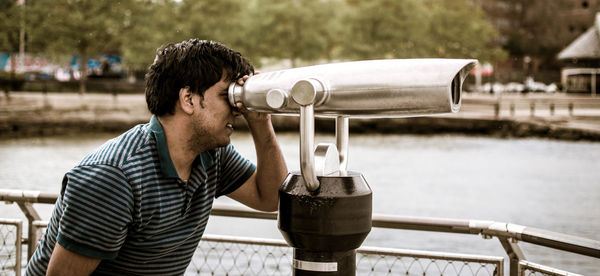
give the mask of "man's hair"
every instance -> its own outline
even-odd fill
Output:
[[[150,112],[158,116],[166,114],[174,114],[174,108],[179,96],[180,88],[189,87],[190,91],[204,96],[204,92],[222,79],[224,72],[226,80],[234,81],[243,76],[252,74],[254,70],[253,66],[240,53],[229,48],[218,42],[195,39],[191,39],[175,44],[169,44],[158,50],[154,62],[149,68],[145,76],[146,86],[145,90],[147,106]]]

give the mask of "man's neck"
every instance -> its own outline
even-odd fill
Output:
[[[189,179],[191,172],[192,163],[200,152],[194,150],[190,143],[190,136],[191,138],[190,128],[186,126],[184,122],[173,117],[162,117],[158,119],[160,121],[164,131],[170,156],[174,166],[178,174],[181,179]]]

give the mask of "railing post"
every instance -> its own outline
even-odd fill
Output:
[[[16,202],[22,211],[26,216],[28,220],[28,237],[27,241],[28,249],[28,260],[31,258],[36,249],[37,243],[37,232],[33,224],[33,221],[41,220],[41,218],[31,203],[27,202]]]
[[[518,245],[516,240],[512,238],[502,237],[498,236],[498,239],[507,254],[509,258],[509,276],[518,276],[519,261],[526,259],[522,251]]]
[[[500,104],[501,103],[497,102],[494,105],[494,114],[495,118],[498,118],[500,113]]]
[[[591,83],[590,81],[591,87],[590,85],[591,93],[592,97],[596,97],[597,92],[596,91],[596,72],[592,72],[591,77]]]
[[[574,110],[574,105],[571,101],[568,105],[569,116],[573,116]]]
[[[530,116],[533,117],[534,117],[535,113],[535,104],[536,103],[532,102],[530,104]]]
[[[15,250],[16,254],[15,259],[15,276],[20,276],[21,274],[22,253],[22,222],[20,219],[17,225],[17,231],[15,239]]]

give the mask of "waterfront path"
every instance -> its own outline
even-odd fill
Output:
[[[430,117],[382,120],[351,120],[351,129],[363,132],[374,131],[404,133],[462,132],[466,133],[524,137],[532,136],[574,140],[589,140],[600,141],[600,97],[592,97],[587,95],[558,93],[552,94],[508,94],[496,95],[473,93],[463,93],[461,112],[454,114]],[[89,93],[83,95],[71,93],[10,92],[10,97],[0,94],[0,136],[17,136],[50,135],[65,133],[92,131],[122,131],[136,124],[148,122],[149,116],[143,94],[111,94]],[[276,128],[287,130],[297,129],[297,117],[274,116]],[[243,123],[237,123],[243,127]]]
[[[510,94],[496,95],[468,93],[464,94],[462,107],[460,112],[451,116],[462,118],[478,118],[511,120],[544,124],[560,127],[594,131],[596,132],[600,131],[600,97],[593,97],[589,95],[581,94],[566,94],[562,93],[550,94],[540,94],[536,93],[524,94]]]

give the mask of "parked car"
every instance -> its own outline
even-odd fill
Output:
[[[505,91],[505,87],[502,84],[498,83],[485,83],[482,87],[482,92],[495,94],[499,93],[503,93]]]
[[[506,92],[523,92],[525,89],[525,85],[521,83],[514,82],[510,82],[504,86]]]

